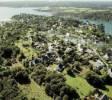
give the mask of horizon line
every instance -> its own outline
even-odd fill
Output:
[[[15,0],[17,1],[13,0],[8,1],[10,0],[4,0],[2,1],[0,0],[0,2],[44,2],[42,1],[46,2],[44,1],[49,2],[112,2],[112,0],[105,0],[107,1],[103,0],[58,0],[52,1],[54,0],[26,0],[28,1],[24,0]]]

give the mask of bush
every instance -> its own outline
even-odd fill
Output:
[[[40,86],[44,81],[45,83],[45,79],[47,71],[43,65],[39,65],[35,67],[37,68],[35,69],[34,70],[34,75],[33,73],[32,77]]]
[[[62,100],[60,96],[57,96],[55,100]]]
[[[45,89],[46,95],[47,93],[50,97],[50,84],[46,84]]]
[[[89,83],[96,88],[97,88],[105,90],[106,89],[105,84],[102,78],[101,78],[97,76],[92,74],[88,74],[86,78],[88,82]]]
[[[76,91],[65,84],[65,80],[62,75],[57,74],[53,73],[55,74],[49,74],[51,75],[47,76],[46,80],[47,84],[45,88],[47,94],[53,97],[57,96],[56,95],[62,98],[60,99],[62,100],[62,99],[64,95],[68,95],[69,99],[69,100],[73,100],[73,98],[79,98],[79,96]]]
[[[18,86],[17,88],[17,84],[15,80],[7,77],[4,77],[4,78],[0,80],[0,89],[1,87],[0,94],[0,100],[10,100],[8,99],[13,100],[14,100],[14,98],[18,96],[20,92]]]
[[[103,79],[106,85],[112,85],[112,78],[108,75],[103,78]]]
[[[2,57],[0,55],[0,65],[2,65],[4,61]]]
[[[23,54],[25,53],[21,53],[20,58],[19,56],[19,61],[21,61],[27,57]]]
[[[21,71],[17,72],[15,76],[15,80],[21,84],[29,84],[30,82],[30,80],[27,72],[23,70],[24,71]]]
[[[67,70],[67,74],[73,77],[75,76],[73,72],[72,73],[72,68],[68,68]]]
[[[12,66],[12,62],[9,60],[8,59],[5,63],[6,66]]]
[[[6,59],[11,59],[9,58],[15,57],[20,53],[20,49],[18,47],[14,46],[9,46],[11,47],[2,47],[1,49],[2,53],[1,56]]]
[[[3,85],[4,84],[0,83],[0,93],[3,89]],[[0,79],[0,81],[1,81],[1,80]]]
[[[63,98],[63,100],[69,100],[69,99],[68,95],[64,95]]]
[[[10,48],[4,48],[3,51],[2,57],[6,59],[8,58],[12,58],[11,57],[13,53],[13,50]]]

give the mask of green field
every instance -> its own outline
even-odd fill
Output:
[[[74,78],[70,76],[66,75],[66,80],[67,78],[66,82],[68,85],[77,90],[77,91],[81,97],[82,99],[85,95],[86,96],[92,91],[93,91],[94,88],[88,84],[88,83],[85,79],[78,76],[79,77]]]
[[[66,80],[67,78],[66,83],[67,84],[73,88],[77,90],[77,91],[81,97],[82,98],[86,96],[92,91],[94,90],[94,87],[93,87],[89,84],[88,83],[84,78],[77,76],[78,77],[74,77],[76,78],[66,75]],[[102,89],[103,93],[105,94],[111,97],[112,97],[112,86],[107,86],[109,85],[106,86],[108,90],[103,91]]]
[[[44,88],[44,87],[38,85],[35,81],[31,80],[31,83],[27,85],[20,85],[19,83],[19,88],[22,90],[23,94],[27,96],[28,98],[28,100],[33,100],[31,99],[35,98],[35,100],[51,100],[51,98],[50,97],[46,95]]]

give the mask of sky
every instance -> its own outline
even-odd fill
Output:
[[[0,0],[0,2],[9,1],[49,1],[53,2],[54,1],[112,1],[112,0]]]

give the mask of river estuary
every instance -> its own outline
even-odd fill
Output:
[[[0,7],[0,14],[1,12],[0,17],[0,21],[6,21],[10,20],[10,18],[14,15],[21,14],[22,13],[31,14],[40,15],[47,16],[51,16],[54,14],[51,12],[44,12],[39,10],[38,11],[39,7],[33,8],[34,7],[29,8],[31,7],[27,8],[23,8],[25,7],[20,8],[16,8],[6,7]],[[105,30],[106,34],[111,34],[112,36],[112,21],[106,22],[108,21],[94,20],[87,20],[91,23],[96,24],[103,24],[105,26]],[[38,10],[35,10],[36,9]]]

